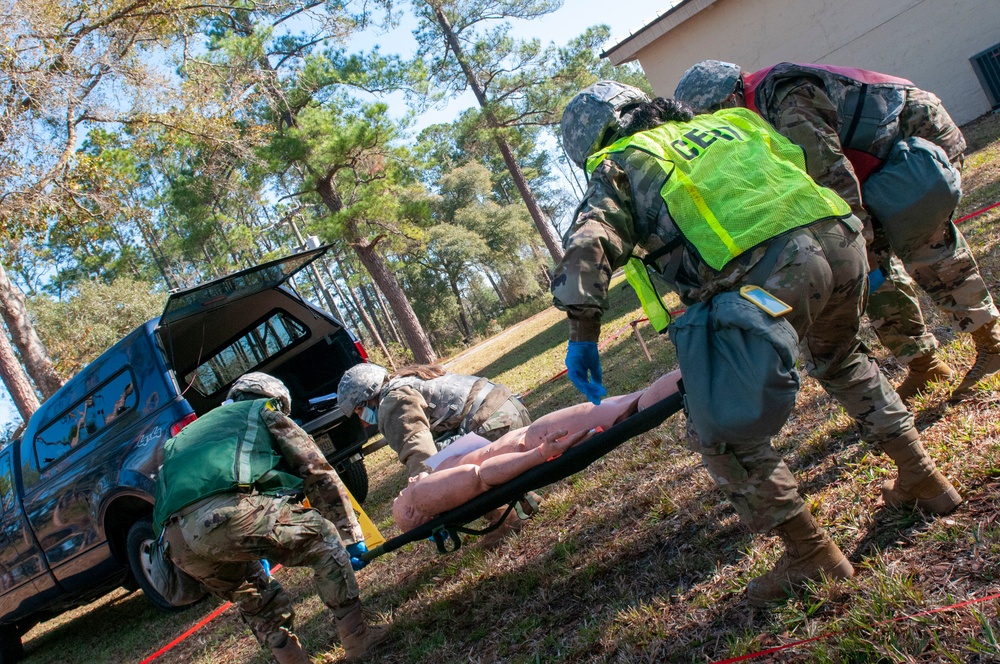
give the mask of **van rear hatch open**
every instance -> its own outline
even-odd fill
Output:
[[[329,395],[335,391],[339,374],[362,360],[352,337],[336,319],[308,304],[283,284],[296,273],[324,254],[329,245],[256,266],[170,295],[155,331],[185,396],[199,414],[219,404],[230,384],[246,370],[260,370],[272,373],[286,382],[293,395],[293,409],[304,417],[310,417],[303,410],[310,399]]]
[[[173,292],[169,296],[160,319],[160,326],[167,326],[191,316],[201,315],[240,299],[262,292],[280,285],[328,251],[332,245],[325,245],[315,249],[298,253],[253,267],[189,288]]]

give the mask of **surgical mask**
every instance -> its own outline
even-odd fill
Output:
[[[364,406],[360,415],[361,419],[369,425],[376,425],[378,420],[377,415],[377,409],[378,408],[374,409],[368,406]]]

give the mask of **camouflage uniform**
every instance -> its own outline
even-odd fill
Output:
[[[345,545],[363,541],[363,535],[342,482],[308,434],[278,410],[263,409],[261,418],[273,438],[275,451],[283,456],[286,469],[303,479],[305,492],[314,508],[306,508],[295,497],[260,494],[254,489],[212,495],[175,512],[163,525],[167,554],[175,564],[219,597],[233,602],[262,645],[280,648],[291,632],[294,615],[291,602],[279,583],[265,574],[259,561],[263,559],[287,566],[313,567],[319,595],[338,619],[347,614],[359,591]]]
[[[708,300],[717,294],[739,288],[773,241],[785,244],[763,287],[794,308],[788,319],[798,334],[806,367],[858,422],[867,441],[877,443],[891,440],[913,429],[912,418],[859,341],[860,318],[866,298],[866,257],[859,219],[829,219],[788,232],[734,258],[718,272],[703,263],[687,243],[657,260],[655,265],[665,281],[677,290],[685,304]],[[652,252],[677,238],[679,232],[660,193],[665,181],[664,168],[642,151],[631,149],[608,156],[596,169],[564,240],[565,256],[555,269],[552,290],[556,306],[568,312],[572,341],[597,341],[611,274],[633,255]],[[749,528],[764,533],[806,509],[790,471],[766,439],[703,449],[698,440],[689,439],[689,447],[701,454],[706,466]]]
[[[481,390],[490,383],[486,378],[480,378],[472,387],[465,401],[464,408],[453,418],[433,426],[429,416],[432,409],[418,387],[419,383],[394,386],[390,384],[380,399],[378,413],[379,430],[407,469],[410,477],[432,470],[423,463],[441,449],[434,439],[450,442],[448,435],[468,414]],[[531,423],[530,415],[518,398],[505,386],[493,383],[493,387],[473,415],[469,424],[469,432],[477,434],[491,441],[495,441],[510,430],[526,426]]]
[[[887,281],[870,297],[868,312],[873,327],[884,346],[903,364],[935,351],[939,343],[926,327],[917,296],[914,280],[949,317],[956,332],[971,332],[996,319],[998,312],[964,237],[950,219],[942,219],[940,229],[928,243],[919,247],[890,247],[875,223],[875,228],[862,204],[860,181],[850,161],[845,157],[838,133],[844,124],[839,109],[849,88],[839,85],[827,85],[818,77],[789,74],[779,65],[766,75],[757,88],[757,109],[778,131],[804,149],[808,172],[816,181],[837,191],[865,223],[865,236],[869,243],[869,260],[872,268],[881,267]],[[884,158],[893,141],[915,136],[924,138],[942,147],[956,167],[960,168],[966,144],[963,136],[935,95],[913,87],[902,87],[898,92],[904,100],[898,118],[898,130],[885,136],[884,145],[871,145],[865,151]]]

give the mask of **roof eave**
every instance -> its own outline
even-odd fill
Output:
[[[719,0],[683,0],[647,24],[601,53],[601,58],[607,58],[616,66],[635,60],[639,51],[703,10],[714,4]]]

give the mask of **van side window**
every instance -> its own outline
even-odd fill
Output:
[[[135,409],[137,398],[134,386],[134,380],[129,370],[125,369],[85,397],[49,425],[39,431],[34,440],[34,449],[40,469],[43,469],[73,449],[98,433],[112,422]]]
[[[0,501],[4,512],[10,512],[14,506],[14,489],[10,455],[8,451],[0,455]]]
[[[184,382],[191,385],[201,394],[206,396],[212,395],[247,372],[255,369],[266,361],[309,336],[309,329],[287,313],[279,310],[270,314],[263,320],[256,324],[184,377]]]

